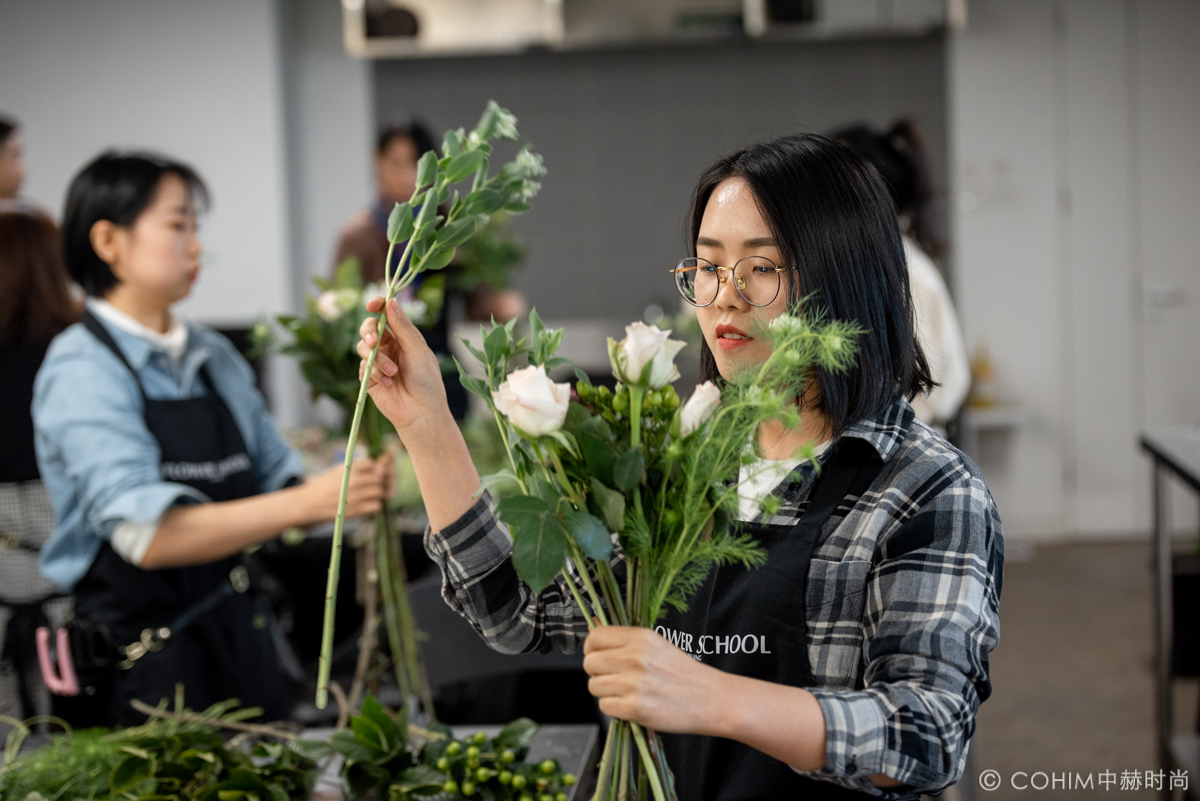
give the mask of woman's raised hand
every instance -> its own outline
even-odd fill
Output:
[[[429,348],[420,332],[401,310],[397,301],[393,299],[386,309],[387,326],[372,371],[367,391],[379,409],[393,424],[402,440],[408,446],[413,439],[435,428],[426,423],[441,422],[450,417],[440,366],[437,357]],[[360,379],[370,352],[378,338],[378,320],[368,317],[361,325],[357,352],[363,360],[360,366]],[[384,309],[384,298],[376,297],[366,303],[367,310],[376,313]]]

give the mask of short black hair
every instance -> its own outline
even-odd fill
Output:
[[[90,296],[101,296],[118,283],[109,266],[95,252],[91,243],[91,229],[97,221],[106,220],[118,226],[131,226],[153,201],[164,176],[170,174],[181,178],[198,207],[207,207],[209,197],[207,187],[196,171],[190,166],[155,153],[140,151],[125,152],[110,150],[101,154],[83,168],[73,179],[68,189],[63,218],[63,256],[68,273]]]
[[[427,152],[435,149],[435,143],[428,127],[424,122],[416,118],[400,118],[387,124],[380,129],[376,142],[376,156],[382,155],[393,140],[402,138],[407,139],[413,143],[418,158]]]
[[[816,378],[820,396],[818,405],[836,436],[859,421],[876,417],[902,396],[914,397],[934,386],[928,365],[917,339],[906,262],[892,198],[878,174],[848,148],[823,136],[807,134],[786,136],[754,145],[720,159],[700,177],[691,205],[689,238],[693,253],[708,200],[718,185],[729,178],[742,178],[748,185],[763,217],[771,229],[787,266],[795,266],[795,281],[790,282],[793,303],[799,304],[801,290],[805,298],[805,311],[824,315],[826,319],[855,322],[866,331],[859,338],[855,365],[841,374],[819,370]],[[713,354],[703,340],[701,344],[701,380],[720,380]]]
[[[0,147],[4,144],[12,133],[19,130],[19,125],[16,120],[6,116],[0,115]]]

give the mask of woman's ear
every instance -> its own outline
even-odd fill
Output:
[[[111,268],[119,261],[120,252],[124,249],[126,230],[108,220],[99,220],[92,225],[89,234],[90,243],[97,256]]]

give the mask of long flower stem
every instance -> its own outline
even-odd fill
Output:
[[[413,689],[410,684],[401,625],[399,618],[399,605],[396,595],[396,585],[392,574],[393,562],[391,555],[393,544],[385,521],[377,521],[377,561],[383,598],[385,623],[392,657],[393,669],[401,695],[405,702],[411,697]]]
[[[616,739],[616,732],[619,722],[617,718],[610,718],[608,732],[598,770],[597,786],[590,801],[603,801],[607,798],[606,791],[609,783],[614,749],[614,743]]]
[[[589,631],[593,630],[595,626],[591,615],[588,614],[587,607],[579,591],[574,582],[570,577],[569,573],[564,569],[561,574],[567,587],[583,614]],[[596,610],[598,616],[601,620],[601,625],[607,625],[603,617],[603,610]]]
[[[316,705],[320,710],[327,707],[332,657],[337,590],[340,576],[340,569],[351,468],[367,397],[371,374],[387,325],[386,308],[380,316],[377,339],[366,360],[353,415],[346,450],[337,511],[335,518],[330,563],[327,578],[323,628],[319,661]],[[404,264],[412,250],[414,240],[410,238],[405,247],[400,264]],[[390,265],[396,243],[389,243],[384,266]],[[390,282],[385,299],[385,307],[395,295],[394,282]]]
[[[642,729],[638,724],[629,721],[629,726],[646,770],[653,794],[656,801],[667,801],[659,778],[657,766],[649,751]]]

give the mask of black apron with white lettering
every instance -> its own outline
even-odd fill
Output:
[[[768,551],[765,565],[747,570],[740,566],[716,566],[702,587],[690,598],[687,612],[669,611],[659,623],[660,630],[706,664],[727,672],[789,686],[808,687],[815,684],[808,655],[806,594],[809,565],[823,525],[845,499],[857,498],[877,476],[881,466],[877,453],[861,439],[843,438],[818,478],[805,513],[795,526],[740,524]],[[661,735],[680,801],[747,801],[751,799],[858,799],[868,794],[799,775],[784,763],[736,741],[702,735]],[[853,774],[856,765],[838,766]]]
[[[184,685],[186,706],[200,711],[218,701],[236,697],[246,706],[262,706],[266,720],[285,718],[288,712],[287,690],[269,627],[271,622],[269,603],[250,588],[247,571],[240,554],[199,566],[145,570],[124,561],[106,541],[75,590],[75,615],[103,622],[119,647],[148,637],[155,647],[117,669],[108,713],[109,725],[131,725],[146,720],[129,703],[134,697],[152,705],[174,697],[176,682]],[[205,368],[200,373],[209,391],[204,397],[172,400],[149,399],[141,386],[147,428],[159,445],[164,479],[194,487],[216,503],[258,494],[257,485],[244,438]],[[137,376],[110,335],[89,311],[81,322],[114,353]],[[179,631],[161,631],[174,623]],[[159,642],[158,633],[169,635]]]

